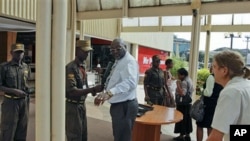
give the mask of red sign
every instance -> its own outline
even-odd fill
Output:
[[[139,46],[138,57],[138,61],[141,75],[142,74],[144,74],[146,70],[150,68],[152,63],[152,56],[155,55],[159,55],[161,59],[160,66],[164,71],[166,67],[165,66],[165,61],[168,57],[169,52],[155,49],[142,46]]]

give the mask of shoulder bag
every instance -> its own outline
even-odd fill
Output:
[[[204,97],[203,93],[200,98],[195,101],[191,107],[190,112],[190,114],[191,118],[195,119],[197,122],[201,122],[203,120],[205,112],[204,107],[205,109],[204,100],[203,102]]]

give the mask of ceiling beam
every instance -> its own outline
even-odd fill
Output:
[[[246,13],[250,13],[250,1],[244,1],[242,2],[227,2],[211,3],[203,4],[201,7],[201,9],[200,14],[203,15],[221,14],[229,14]]]
[[[122,32],[191,32],[191,26],[162,26],[161,31],[159,31],[159,27],[157,26],[142,26],[140,27],[124,27],[122,28]],[[211,32],[250,32],[250,25],[213,25],[211,28]],[[206,30],[206,26],[201,26],[201,32],[205,32]]]
[[[79,12],[77,12],[77,20],[83,20],[98,19],[109,19],[118,18],[122,18],[123,11],[121,10],[123,9],[117,9],[113,10],[109,10],[95,11]]]
[[[128,8],[128,17],[147,17],[168,16],[177,16],[192,15],[191,5],[186,5],[180,4],[178,5],[170,5],[160,6],[148,7],[132,8]],[[242,1],[238,2],[222,2],[206,3],[202,3],[201,7],[200,12],[201,15],[222,14],[227,14],[246,13],[250,13],[250,1]],[[124,14],[122,9],[116,9],[112,10],[91,11],[82,12],[78,12],[77,14],[77,18],[78,20],[99,19],[100,19],[123,18]]]

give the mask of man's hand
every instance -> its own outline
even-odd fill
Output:
[[[103,91],[104,87],[103,85],[98,85],[94,87],[92,87],[92,93],[91,91],[92,95],[92,96],[96,96],[97,93]]]
[[[22,90],[18,89],[13,89],[13,93],[18,97],[24,97],[28,95],[27,93]]]
[[[98,95],[94,100],[94,102],[95,106],[99,106],[103,104],[104,102],[110,98],[110,96],[105,92],[103,92],[99,94]]]
[[[97,93],[103,91],[104,87],[104,85],[95,85],[97,86],[93,87]]]
[[[144,101],[149,101],[150,99],[150,97],[149,96],[145,96]]]

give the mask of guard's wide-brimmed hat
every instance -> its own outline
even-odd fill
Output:
[[[23,51],[24,53],[24,44],[16,43],[18,44],[12,44],[11,49],[13,52],[19,51]]]
[[[76,42],[76,47],[78,47],[82,49],[84,51],[92,51],[93,49],[91,47],[90,41],[88,40],[79,40],[77,41]]]

